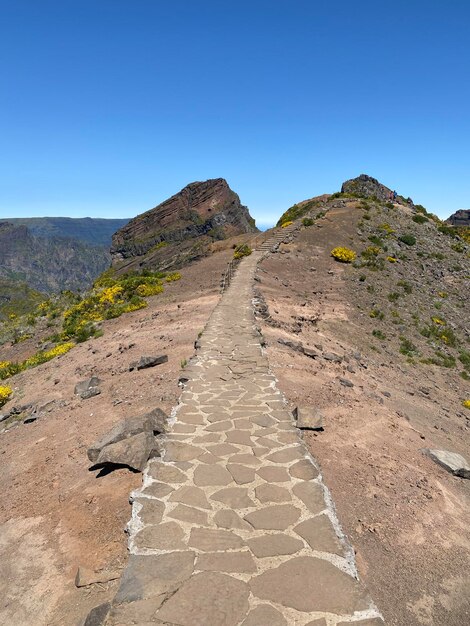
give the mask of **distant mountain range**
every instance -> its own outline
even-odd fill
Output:
[[[16,292],[29,293],[29,300],[40,298],[40,293],[47,294],[59,292],[63,290],[82,291],[90,287],[95,279],[110,266],[111,257],[109,252],[113,233],[125,225],[129,220],[123,219],[77,218],[46,217],[42,218],[13,218],[0,222],[0,314],[24,308],[23,297],[19,303]],[[33,292],[38,295],[31,298]]]
[[[26,226],[31,234],[35,236],[50,238],[54,237],[71,238],[89,244],[103,246],[109,249],[111,245],[111,239],[113,234],[128,223],[130,219],[80,218],[55,217],[37,217],[33,218],[6,218],[2,220],[13,224],[17,226],[22,225]]]

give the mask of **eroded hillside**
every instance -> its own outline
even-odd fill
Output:
[[[469,245],[463,231],[457,231],[402,197],[390,201],[391,190],[366,176],[339,194],[320,196],[294,205],[281,218],[288,241],[268,253],[257,269],[254,299],[270,365],[290,406],[318,408],[323,430],[305,431],[303,436],[320,466],[337,508],[338,517],[355,550],[359,571],[388,625],[459,626],[468,622],[470,607],[468,592],[470,481],[449,474],[423,454],[423,448],[443,448],[469,456],[470,411],[463,405],[470,396],[470,349],[467,305],[470,271]],[[76,589],[74,578],[79,565],[98,573],[111,570],[120,572],[126,560],[126,538],[123,531],[130,514],[127,495],[141,483],[141,476],[123,467],[100,475],[90,472],[86,451],[94,441],[125,418],[144,414],[157,407],[169,414],[179,398],[178,377],[194,351],[194,343],[219,299],[219,280],[239,243],[254,247],[269,235],[252,233],[249,222],[238,237],[222,239],[204,229],[180,243],[173,233],[164,246],[163,228],[149,250],[128,257],[134,273],[108,272],[83,299],[66,293],[70,301],[53,300],[21,324],[14,320],[5,324],[0,367],[14,394],[0,411],[8,416],[0,432],[1,484],[7,495],[0,510],[0,559],[2,603],[0,621],[11,624],[77,624],[92,608],[115,596],[116,580]],[[183,266],[177,280],[153,271],[173,249]],[[147,355],[167,355],[169,360],[153,368],[137,370],[130,364]],[[74,385],[93,376],[100,380],[92,396],[80,397]],[[36,356],[69,344],[67,351],[45,363]],[[15,373],[4,362],[27,362],[31,364]],[[143,260],[149,266],[145,272],[135,271]],[[241,208],[237,220],[243,222],[247,214]]]
[[[113,268],[120,273],[144,269],[165,269],[179,268],[210,253],[212,243],[242,234],[258,233],[258,229],[246,206],[241,205],[239,197],[228,185],[224,179],[220,178],[189,184],[179,192],[156,207],[136,217],[114,235],[112,248]]]
[[[470,270],[469,245],[423,209],[405,201],[378,200],[378,193],[354,189],[353,193],[322,197],[295,206],[281,218],[281,223],[297,216],[299,229],[289,242],[263,262],[258,273],[259,320],[266,339],[269,361],[291,406],[315,406],[321,413],[324,431],[306,431],[305,437],[322,468],[345,530],[355,546],[359,569],[389,625],[425,624],[459,626],[469,620],[468,571],[470,535],[466,521],[470,513],[469,482],[447,473],[423,454],[422,448],[442,448],[469,456],[470,411],[463,404],[470,396],[470,349],[468,325],[468,301]],[[335,260],[330,253],[334,248],[352,251],[357,257],[351,264]]]

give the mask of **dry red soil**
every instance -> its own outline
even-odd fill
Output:
[[[304,436],[320,465],[335,502],[340,520],[355,549],[359,571],[388,625],[462,626],[470,621],[469,564],[470,542],[470,482],[451,476],[421,453],[423,447],[440,447],[469,455],[469,430],[459,406],[453,374],[438,368],[409,368],[400,354],[377,354],[365,338],[364,317],[356,307],[350,266],[337,264],[329,255],[331,248],[355,237],[356,224],[349,209],[334,209],[316,225],[301,231],[292,243],[262,262],[257,285],[265,298],[275,325],[260,321],[271,367],[290,405],[316,405],[324,414],[325,431]],[[18,426],[0,435],[1,485],[3,496],[0,506],[0,623],[12,626],[60,626],[78,624],[92,607],[114,596],[116,582],[77,589],[73,583],[78,564],[95,570],[122,568],[126,559],[126,536],[123,532],[129,517],[128,493],[141,483],[141,475],[122,469],[101,477],[89,471],[86,448],[121,419],[159,407],[169,413],[180,393],[177,383],[181,360],[191,358],[194,342],[218,300],[220,276],[233,251],[222,243],[215,254],[182,270],[183,279],[167,286],[163,295],[149,300],[149,308],[104,323],[104,335],[80,345],[64,356],[16,376],[11,382],[15,389],[13,404],[50,404],[45,416],[32,423]],[[281,338],[299,341],[319,352],[335,352],[343,357],[342,364],[307,357],[277,342]],[[102,393],[85,401],[74,395],[74,384],[92,375],[100,376]],[[142,355],[168,353],[169,363],[138,372],[128,372],[129,363]],[[1,359],[15,358],[14,350],[28,350],[27,345],[2,349]],[[353,381],[353,388],[340,385],[339,376]]]
[[[260,323],[267,342],[268,357],[281,389],[292,406],[314,405],[325,415],[323,432],[307,432],[304,437],[320,466],[337,508],[340,520],[355,549],[359,571],[388,624],[396,626],[426,625],[441,626],[461,626],[470,622],[470,481],[454,477],[435,464],[421,452],[421,448],[444,448],[469,456],[469,428],[462,411],[454,372],[435,367],[410,368],[400,354],[378,354],[370,349],[370,342],[365,335],[371,331],[357,307],[351,278],[354,268],[334,261],[329,252],[337,245],[349,245],[355,236],[357,220],[351,207],[334,209],[315,226],[302,230],[294,240],[262,263],[258,287],[266,300],[273,323]],[[277,342],[279,338],[299,341],[319,352],[319,358],[310,358]],[[321,357],[321,351],[335,353],[343,357],[342,363],[333,363]],[[339,381],[340,377],[350,380],[354,387],[344,387]]]
[[[92,607],[113,597],[117,582],[77,589],[73,582],[79,564],[93,570],[123,568],[127,553],[127,542],[124,530],[130,515],[129,496],[131,490],[141,485],[141,475],[122,468],[101,477],[90,471],[86,451],[93,442],[123,418],[144,413],[158,406],[168,413],[176,403],[180,390],[177,385],[181,361],[192,356],[194,342],[218,300],[220,276],[232,254],[229,247],[182,270],[182,280],[165,286],[165,293],[149,300],[148,308],[105,322],[103,336],[79,345],[65,355],[14,377],[9,382],[16,394],[9,405],[30,403],[41,406],[51,403],[44,416],[29,424],[21,424],[0,435],[1,489],[3,496],[0,503],[0,623],[12,626],[67,626],[79,623]],[[93,375],[102,379],[100,395],[84,400],[74,395],[74,384]],[[129,364],[141,355],[168,354],[168,363],[145,370],[129,372]],[[18,347],[4,346],[1,353],[2,360],[15,358]],[[24,352],[29,349],[25,344],[19,344]]]

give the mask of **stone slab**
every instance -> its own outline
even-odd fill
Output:
[[[175,590],[182,582],[190,577],[193,572],[195,559],[195,553],[191,551],[184,551],[154,556],[146,556],[130,555],[121,579],[118,591],[115,597],[115,603],[131,602],[161,595]]]
[[[254,577],[251,582],[251,590],[256,597],[283,605],[306,613],[315,611],[322,612],[329,612],[341,615],[352,614],[356,611],[361,611],[369,608],[369,603],[363,590],[356,580],[327,561],[311,557],[294,557],[275,568]]]
[[[245,582],[236,579],[226,574],[211,572],[202,572],[195,575],[183,584],[173,596],[168,599],[160,610],[156,612],[156,617],[160,622],[182,626],[237,626],[248,612],[249,587]]]

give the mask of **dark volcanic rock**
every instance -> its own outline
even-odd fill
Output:
[[[361,174],[359,177],[345,181],[342,186],[341,191],[343,193],[355,194],[366,197],[375,197],[383,201],[390,201],[391,190],[383,185],[377,180],[365,174]]]
[[[88,614],[83,626],[104,626],[105,622],[111,608],[111,603],[107,602],[93,608]]]
[[[213,241],[244,233],[258,232],[246,206],[241,205],[238,195],[232,191],[224,179],[220,178],[190,184],[178,193],[154,208],[136,217],[114,235],[111,251],[113,265],[117,271],[128,271],[133,269],[181,267],[187,262],[204,255],[209,244]]]
[[[129,366],[129,370],[131,371],[135,370],[139,370],[148,368],[168,362],[168,355],[160,355],[158,356],[142,356],[139,361],[132,362]]]
[[[470,209],[462,209],[457,211],[448,218],[446,222],[454,226],[465,226],[470,227]]]

